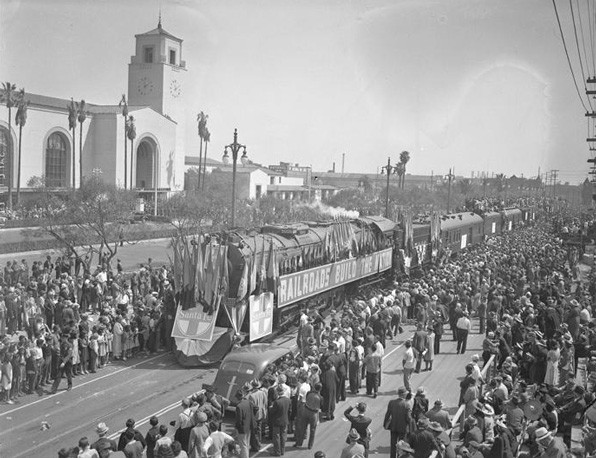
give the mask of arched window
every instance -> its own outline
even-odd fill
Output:
[[[49,187],[67,187],[69,183],[68,180],[68,152],[66,142],[62,134],[55,132],[50,135],[47,142],[45,171],[46,185]]]
[[[0,187],[7,186],[8,165],[9,155],[9,145],[8,130],[4,128],[0,128]]]

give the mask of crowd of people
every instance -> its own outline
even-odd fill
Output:
[[[269,441],[272,456],[285,455],[289,435],[293,435],[292,449],[303,449],[304,456],[326,457],[328,452],[317,448],[316,432],[320,422],[332,422],[339,416],[348,421],[349,427],[336,421],[339,432],[346,435],[340,458],[364,458],[381,445],[381,438],[373,436],[366,398],[377,399],[382,381],[383,358],[388,340],[399,338],[406,323],[417,327],[412,337],[405,342],[402,360],[403,385],[387,406],[382,426],[390,432],[390,457],[514,457],[523,448],[528,456],[565,457],[571,447],[571,427],[585,420],[583,457],[596,453],[596,424],[585,413],[595,398],[591,386],[577,376],[579,358],[588,358],[588,373],[596,369],[596,360],[591,353],[596,347],[596,334],[591,307],[596,288],[595,280],[581,281],[581,271],[569,268],[567,249],[548,227],[530,227],[501,235],[426,270],[419,277],[401,278],[391,284],[369,287],[347,297],[324,317],[314,304],[302,310],[297,336],[298,354],[270,367],[262,377],[244,385],[235,394],[234,430],[227,434],[221,424],[229,401],[206,388],[182,400],[179,417],[168,425],[152,417],[149,431],[143,436],[130,418],[118,442],[108,440],[106,424],[98,424],[96,442],[82,437],[77,448],[61,450],[61,456],[214,457],[237,455],[246,458]],[[72,262],[47,259],[30,270],[25,263],[13,263],[4,270],[0,300],[0,334],[6,333],[0,352],[2,359],[2,396],[7,403],[24,393],[31,393],[53,380],[52,392],[58,387],[63,374],[91,372],[109,361],[155,350],[158,344],[169,349],[168,317],[172,317],[175,300],[167,269],[147,265],[130,277],[104,263],[92,273],[84,269],[72,273]],[[468,354],[467,339],[476,330],[483,336],[482,351],[471,355],[460,385],[459,403],[462,411],[457,427],[440,399],[432,399],[423,387],[413,387],[413,374],[433,370],[434,356],[441,353],[441,339],[449,338],[457,342],[457,354]],[[347,399],[353,400],[338,416],[336,404]],[[105,350],[92,350],[99,339]]]
[[[72,386],[72,379],[79,375],[96,373],[113,361],[145,356],[157,352],[159,348],[171,349],[170,333],[175,311],[175,294],[170,281],[170,273],[165,266],[153,266],[151,258],[135,273],[125,273],[118,259],[114,270],[105,256],[92,272],[88,259],[76,259],[65,256],[53,259],[48,255],[45,260],[34,261],[30,267],[26,260],[7,262],[0,274],[0,362],[1,366],[0,401],[11,404],[23,396],[56,392],[62,379],[66,378],[68,391]]]

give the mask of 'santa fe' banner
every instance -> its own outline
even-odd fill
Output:
[[[190,309],[184,310],[179,306],[177,311],[171,336],[180,338],[211,341],[214,331],[217,313],[208,314],[204,312],[201,307],[194,307]]]
[[[323,292],[354,281],[390,269],[392,264],[392,247],[363,257],[353,258],[286,275],[279,277],[278,300],[278,307],[282,307],[291,303],[305,299]]]
[[[271,334],[273,322],[273,310],[274,300],[273,293],[267,292],[257,296],[251,295],[249,298],[249,311],[250,323],[250,342]]]

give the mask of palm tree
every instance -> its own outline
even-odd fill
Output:
[[[79,153],[80,159],[79,164],[80,186],[82,186],[83,182],[83,147],[82,143],[83,133],[83,124],[86,120],[87,114],[85,111],[85,100],[81,100],[80,104],[78,106],[78,114],[77,118],[79,123]]]
[[[76,144],[76,136],[77,114],[77,107],[72,97],[71,102],[67,107],[68,111],[68,116],[69,128],[72,132],[72,144],[73,148],[72,155],[72,184],[73,190],[76,186],[76,150],[75,146]]]
[[[205,128],[204,137],[203,139],[205,143],[205,157],[203,163],[203,175],[202,186],[202,190],[204,190],[206,178],[206,164],[207,154],[208,144],[210,141],[210,132],[206,126]]]
[[[127,189],[127,178],[128,174],[127,170],[128,156],[127,148],[128,118],[128,107],[125,94],[123,94],[119,106],[122,111],[121,113],[124,119],[124,180],[124,188]],[[132,177],[131,179],[131,189],[132,187]],[[131,161],[131,170],[132,168],[132,159]]]
[[[17,181],[17,193],[16,200],[18,206],[20,203],[21,171],[22,135],[22,130],[26,123],[27,119],[27,113],[29,101],[25,101],[25,90],[21,89],[19,93],[19,99],[18,104],[17,111],[15,115],[15,122],[18,127],[19,125],[19,137],[18,158]]]
[[[406,166],[410,159],[410,153],[407,151],[402,151],[400,154],[400,162],[403,166],[403,170],[401,171],[401,175],[400,180],[402,190],[404,187],[405,182]]]
[[[198,177],[197,190],[201,188],[201,174],[203,165],[202,164],[202,157],[203,141],[205,137],[205,133],[208,116],[202,111],[197,115],[198,127],[198,134],[200,138],[200,144],[199,167],[199,172]]]
[[[16,104],[17,99],[16,96],[16,85],[9,82],[2,83],[2,103],[4,103],[8,109],[8,168],[7,172],[8,202],[7,201],[8,210],[12,210],[12,185],[13,155],[12,138],[11,119],[12,115],[11,110]]]

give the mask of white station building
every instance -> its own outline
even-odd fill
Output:
[[[182,40],[164,30],[160,22],[157,28],[136,36],[135,54],[131,57],[128,74],[128,93],[129,115],[133,115],[137,135],[132,144],[125,136],[125,120],[119,105],[99,105],[86,102],[87,119],[82,125],[82,142],[78,122],[74,138],[68,127],[68,106],[71,101],[44,95],[27,93],[25,99],[30,101],[26,125],[23,129],[21,151],[21,189],[23,198],[32,197],[36,190],[28,185],[33,177],[43,177],[47,186],[60,190],[72,187],[80,185],[80,169],[84,177],[100,170],[105,181],[121,186],[126,182],[128,187],[141,191],[158,189],[161,194],[181,190],[184,185],[184,126],[185,112],[181,96],[184,91],[187,71],[182,52]],[[13,194],[16,187],[18,165],[19,129],[13,120],[17,108],[12,109],[12,123],[10,133],[8,127],[8,110],[4,104],[0,108],[0,202],[6,202],[8,169],[6,161],[11,144],[14,151],[15,165],[13,169]],[[125,147],[127,151],[125,166]]]

